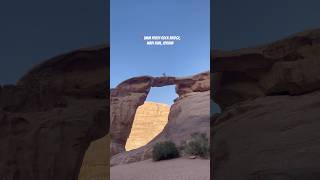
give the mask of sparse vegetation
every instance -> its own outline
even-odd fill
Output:
[[[191,136],[191,138],[183,143],[182,144],[182,150],[184,153],[185,154],[190,155],[199,156],[203,158],[208,158],[210,153],[209,141],[205,133],[193,133]]]
[[[179,152],[175,144],[171,141],[163,141],[165,142],[160,142],[154,145],[152,154],[153,156],[153,160],[156,161],[164,160],[169,159],[178,158],[179,156]]]

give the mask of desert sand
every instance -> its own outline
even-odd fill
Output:
[[[157,162],[153,162],[152,160],[148,160],[124,165],[120,165],[111,167],[111,180],[210,180],[210,160],[195,159],[191,160],[191,159],[180,158],[178,159],[161,161]]]

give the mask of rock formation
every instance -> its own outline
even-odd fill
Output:
[[[157,142],[165,140],[171,140],[179,146],[183,140],[185,140],[194,132],[201,132],[209,134],[210,124],[210,72],[205,72],[193,76],[180,78],[172,77],[153,77],[145,76],[132,78],[121,83],[116,88],[111,90],[111,120],[110,133],[112,141],[111,142],[111,155],[113,156],[111,160],[111,165],[113,165],[138,161],[150,158],[151,156],[152,145]],[[167,85],[176,85],[176,91],[179,96],[171,107],[167,124],[162,132],[148,144],[138,149],[127,152],[125,150],[125,145],[131,131],[132,126],[135,114],[138,107],[143,104],[151,87],[159,87]]]
[[[315,30],[297,34],[271,44],[249,49],[243,49],[229,52],[213,51],[214,60],[212,65],[213,75],[212,81],[214,89],[213,94],[214,100],[223,108],[231,105],[237,102],[270,95],[281,95],[285,94],[292,95],[299,95],[314,91],[320,88],[320,63],[319,58],[320,54],[319,50],[320,42],[320,30]]]
[[[97,47],[90,49],[83,49],[59,56],[44,62],[34,68],[28,73],[15,85],[7,85],[0,88],[0,162],[0,180],[77,180],[84,155],[91,142],[105,136],[108,131],[109,121],[108,101],[107,59],[109,56],[109,48],[105,47]]]
[[[228,52],[213,52],[212,63],[212,72],[213,100],[221,106],[222,112],[213,117],[214,124],[212,137],[214,158],[214,180],[257,180],[282,179],[280,180],[304,179],[313,180],[320,179],[320,174],[318,170],[320,166],[320,121],[320,30],[314,30],[293,35],[285,39],[263,46]]]
[[[102,138],[92,142],[89,147],[84,157],[79,176],[78,180],[106,180],[110,179],[110,167],[109,162],[110,162],[108,150],[109,150],[110,139],[109,136],[106,136]]]
[[[150,141],[161,132],[167,123],[168,121],[168,117],[170,109],[170,106],[166,104],[151,102],[146,102],[138,108],[135,115],[130,135],[128,139],[125,147],[127,151],[141,147],[146,144]]]

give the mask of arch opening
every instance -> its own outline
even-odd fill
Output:
[[[130,134],[125,147],[126,151],[128,151],[139,148],[147,144],[162,132],[167,123],[171,105],[174,103],[174,99],[178,97],[175,91],[175,85],[159,87],[153,87],[151,88],[146,100],[143,105],[139,106],[136,112]]]

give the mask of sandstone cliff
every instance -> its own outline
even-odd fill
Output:
[[[205,72],[193,76],[180,78],[174,77],[154,77],[146,76],[131,78],[118,85],[115,89],[111,90],[111,119],[110,124],[111,145],[110,149],[112,157],[111,160],[111,165],[114,165],[139,161],[147,159],[151,157],[151,151],[154,143],[165,140],[171,140],[179,146],[183,140],[188,139],[193,132],[207,133],[209,136],[210,124],[210,72]],[[126,152],[124,147],[130,134],[137,108],[144,103],[151,87],[159,87],[167,85],[176,85],[176,91],[179,96],[171,107],[169,114],[168,122],[162,132],[146,145],[140,148]]]
[[[97,47],[90,49],[82,49],[56,57],[38,65],[23,77],[16,85],[4,86],[0,88],[0,126],[1,130],[0,135],[0,180],[77,180],[84,155],[91,142],[105,136],[108,131],[109,121],[108,100],[107,59],[109,56],[109,48],[105,47]]]
[[[318,170],[320,166],[320,122],[320,30],[314,30],[293,35],[285,39],[263,46],[228,52],[219,52],[213,53],[212,62],[213,67],[212,72],[213,100],[221,106],[222,113],[214,116],[213,136],[214,168],[214,179],[219,180],[257,180],[282,179],[280,180],[302,179],[315,180],[320,178],[320,174]]]
[[[170,109],[170,106],[166,104],[157,103],[153,102],[146,102],[138,108],[135,115],[133,124],[130,135],[128,139],[125,147],[127,151],[141,147],[148,143],[150,141],[161,132],[167,123],[168,121],[168,117]]]
[[[84,157],[81,168],[78,180],[108,180],[110,175],[110,164],[109,166],[110,158],[109,153],[108,151],[110,142],[110,138],[107,136],[103,137],[103,138],[93,141],[90,145]]]

